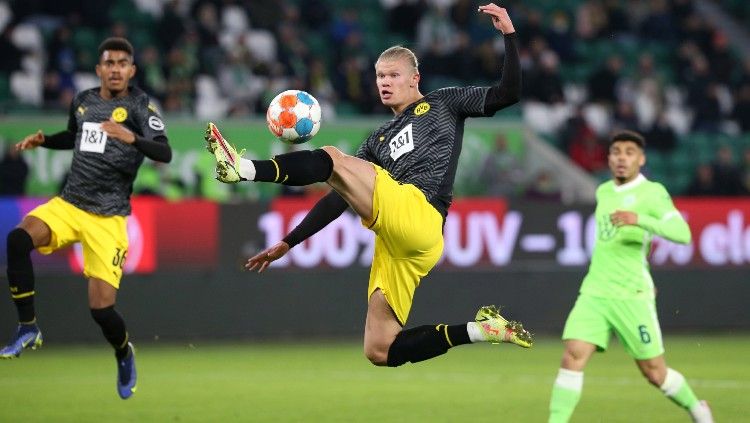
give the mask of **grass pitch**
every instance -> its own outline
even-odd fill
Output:
[[[137,395],[126,401],[120,400],[115,391],[115,364],[110,350],[103,346],[46,346],[38,351],[26,351],[21,359],[0,362],[0,422],[454,422],[545,422],[550,390],[557,371],[563,345],[555,338],[541,338],[530,351],[509,345],[475,345],[458,347],[431,361],[394,369],[372,367],[362,355],[360,342],[257,343],[172,345],[136,341],[139,378]],[[747,395],[750,391],[750,335],[732,336],[691,335],[666,337],[667,362],[685,375],[700,398],[710,400],[717,422],[750,422]],[[596,354],[586,371],[583,396],[572,421],[576,422],[688,422],[690,417],[644,380],[632,361],[615,341],[607,354]]]

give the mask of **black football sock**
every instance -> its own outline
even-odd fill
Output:
[[[115,310],[114,305],[99,309],[90,309],[92,317],[100,327],[104,336],[115,350],[115,354],[118,360],[125,358],[128,352],[128,335],[124,321],[121,315]]]
[[[440,324],[436,326],[425,325],[405,330],[399,333],[389,348],[387,363],[388,367],[397,367],[407,362],[416,363],[444,354],[448,349],[454,346],[470,343],[466,325],[449,325]]]
[[[34,288],[34,273],[30,254],[34,247],[32,239],[26,230],[15,228],[7,235],[7,274],[11,295],[17,309],[19,320],[22,323],[29,323],[35,321],[34,298],[35,293]]]
[[[318,182],[326,182],[333,172],[333,161],[328,153],[321,149],[291,152],[279,155],[270,160],[253,160],[256,172],[254,180],[264,182],[273,182],[293,186],[309,185]]]

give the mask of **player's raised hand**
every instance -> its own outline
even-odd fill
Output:
[[[499,30],[504,34],[509,34],[515,32],[512,22],[505,8],[500,7],[493,3],[492,3],[478,7],[478,12],[484,13],[491,16],[494,27]]]
[[[245,265],[245,269],[249,271],[255,270],[257,268],[258,273],[260,273],[266,269],[272,262],[284,256],[290,249],[289,245],[283,241],[279,241],[279,242],[250,258]]]
[[[631,211],[626,211],[618,210],[611,214],[610,215],[610,220],[614,226],[637,225],[638,219],[637,214]]]
[[[24,150],[31,149],[35,148],[44,143],[44,136],[41,130],[39,130],[35,133],[27,136],[21,141],[15,145],[16,150]]]
[[[107,121],[103,121],[101,124],[102,129],[106,132],[108,137],[113,138],[126,143],[131,144],[135,142],[135,137],[134,133],[127,128],[121,124],[117,123],[114,119],[111,118]]]

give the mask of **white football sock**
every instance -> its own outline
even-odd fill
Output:
[[[472,343],[477,342],[486,342],[486,340],[479,325],[475,322],[467,322],[467,330],[469,338]]]
[[[239,170],[239,174],[242,178],[250,181],[254,180],[256,174],[256,170],[252,160],[246,159],[240,157]]]
[[[714,422],[711,410],[705,401],[701,400],[689,410],[694,422],[701,423],[712,423]]]
[[[685,383],[685,379],[683,375],[677,371],[670,368],[668,368],[666,374],[665,381],[660,387],[661,391],[668,396],[674,396],[681,389],[683,384]]]
[[[573,391],[580,392],[582,391],[583,381],[583,372],[560,368],[556,379],[554,383],[556,386]]]

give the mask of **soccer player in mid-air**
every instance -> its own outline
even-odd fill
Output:
[[[581,285],[579,296],[566,322],[562,337],[565,345],[561,366],[551,392],[549,423],[568,422],[581,396],[583,381],[583,370],[594,352],[606,350],[612,333],[616,334],[647,380],[662,391],[671,400],[688,411],[696,423],[713,422],[711,412],[706,402],[698,400],[682,374],[666,365],[661,331],[656,313],[655,290],[647,259],[652,237],[656,235],[674,242],[686,244],[691,240],[690,230],[662,184],[648,180],[639,172],[646,160],[644,151],[645,141],[640,134],[630,131],[621,131],[612,136],[607,157],[613,179],[600,185],[596,192],[597,205],[595,212],[597,225],[596,242],[589,270]]]
[[[472,342],[511,342],[526,348],[532,345],[531,335],[519,323],[506,321],[493,306],[482,307],[477,314],[476,321],[457,325],[425,325],[404,330],[415,291],[421,280],[439,260],[443,247],[442,227],[452,199],[452,188],[461,147],[464,122],[467,117],[488,116],[519,101],[521,78],[515,30],[506,10],[494,4],[479,7],[479,11],[491,16],[494,27],[503,33],[506,50],[502,78],[498,85],[490,87],[455,87],[440,89],[423,96],[419,89],[420,76],[417,59],[409,49],[397,46],[384,50],[375,65],[376,81],[382,103],[393,111],[395,117],[375,131],[364,141],[355,156],[349,156],[333,147],[282,154],[271,160],[258,161],[242,159],[221,135],[215,125],[209,123],[206,136],[209,150],[216,156],[218,179],[224,182],[259,181],[298,185],[326,182],[334,189],[318,202],[300,224],[283,239],[248,260],[245,268],[261,272],[295,246],[320,230],[350,207],[360,216],[362,224],[375,233],[376,238],[368,289],[368,306],[364,336],[364,354],[374,365],[393,367],[426,360],[444,353],[451,347]]]
[[[147,94],[128,84],[136,71],[131,43],[122,38],[108,38],[98,47],[99,59],[96,70],[102,86],[78,93],[71,103],[67,129],[51,135],[45,135],[40,131],[26,137],[15,146],[21,151],[41,146],[52,149],[74,149],[70,172],[60,195],[29,212],[7,238],[7,272],[12,298],[18,311],[19,323],[14,339],[0,351],[0,358],[16,358],[27,348],[34,349],[42,345],[42,335],[37,323],[34,305],[35,285],[30,252],[35,249],[44,255],[79,241],[82,245],[85,275],[88,280],[88,300],[92,317],[100,327],[106,340],[114,347],[118,370],[117,389],[121,398],[128,399],[136,390],[136,371],[134,353],[123,318],[115,309],[115,301],[128,249],[126,218],[131,212],[130,198],[134,179],[145,157],[162,162],[170,162],[172,153],[165,132],[165,126]]]

